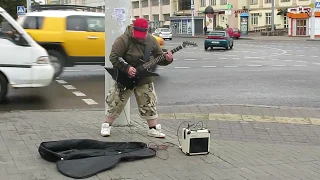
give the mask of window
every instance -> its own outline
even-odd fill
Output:
[[[265,0],[265,3],[271,3],[272,0]]]
[[[170,0],[162,0],[161,3],[162,1],[162,5],[170,5]]]
[[[250,17],[251,23],[251,25],[258,25],[259,13],[252,13]]]
[[[266,25],[271,25],[271,13],[265,13],[266,19]]]
[[[105,32],[105,18],[103,17],[87,17],[88,29],[88,31],[99,32]]]
[[[26,16],[24,21],[22,25],[23,28],[26,29],[41,29],[43,24],[44,18],[44,17],[28,16]]]
[[[151,0],[151,5],[154,6],[159,6],[159,0]]]
[[[215,6],[216,4],[216,0],[210,0],[209,3],[210,6]]]
[[[134,1],[136,2],[132,2],[132,8],[135,9],[139,8],[139,1]]]
[[[281,2],[290,2],[290,0],[281,0]]]
[[[288,27],[288,20],[287,16],[284,16],[284,28],[287,29]]]
[[[153,17],[154,21],[159,21],[159,14],[154,14]]]
[[[206,5],[206,0],[200,0],[200,7],[205,7]]]
[[[226,5],[227,4],[227,0],[220,0],[220,5]]]
[[[164,20],[165,21],[170,21],[170,14],[163,14]]]
[[[104,17],[93,17],[75,16],[70,16],[68,17],[67,18],[67,30],[74,31],[84,31],[101,32],[105,32],[105,21]]]
[[[258,0],[250,0],[250,5],[257,5],[258,4]]]
[[[144,7],[148,7],[148,0],[145,0],[141,1],[141,6]]]
[[[149,20],[149,15],[143,15],[143,19],[144,18],[147,20]]]

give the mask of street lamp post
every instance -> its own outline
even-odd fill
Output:
[[[105,67],[113,67],[109,59],[110,54],[112,46],[117,37],[121,35],[125,30],[125,29],[130,23],[130,13],[131,1],[125,0],[105,0]],[[115,122],[112,124],[123,125],[130,125],[130,99],[129,99],[122,112]],[[107,96],[107,94],[111,86],[112,80],[111,76],[105,70],[105,99]],[[109,105],[105,104],[105,108]]]

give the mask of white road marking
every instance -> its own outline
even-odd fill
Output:
[[[314,63],[312,64],[319,65],[320,65],[320,63]]]
[[[308,63],[305,61],[298,61],[296,62],[303,63]]]
[[[197,59],[184,59],[187,61],[195,61]]]
[[[263,65],[248,65],[246,66],[253,67],[261,67]]]
[[[229,68],[233,68],[234,67],[234,68],[239,66],[224,66],[224,67]]]
[[[308,66],[306,65],[295,65],[293,66],[299,67],[304,66]]]
[[[93,70],[89,70],[92,71],[104,71],[106,69],[95,69]]]
[[[173,68],[180,69],[187,69],[191,67],[175,67]]]
[[[220,59],[228,59],[226,58],[217,58]]]
[[[174,59],[172,60],[177,61],[179,59]]]
[[[241,59],[239,58],[231,58],[234,59]]]
[[[70,85],[63,85],[65,88],[70,90],[71,89],[76,89],[74,86]]]
[[[290,62],[293,60],[284,60],[282,61]]]
[[[63,80],[57,80],[55,81],[61,84],[66,84],[67,82]]]
[[[79,72],[83,70],[65,70],[63,71],[70,72]]]
[[[97,102],[92,99],[82,99],[83,101],[89,105],[93,105],[98,104]]]
[[[203,68],[214,68],[218,66],[216,66],[200,66]]]
[[[287,65],[285,65],[271,65],[277,67],[283,67]]]
[[[79,91],[74,91],[73,94],[79,97],[87,96],[85,94]]]
[[[320,56],[311,56],[316,58]]]
[[[306,56],[304,55],[297,55],[300,56]]]
[[[237,55],[227,55],[229,54],[225,55],[226,56],[232,56],[233,57]]]

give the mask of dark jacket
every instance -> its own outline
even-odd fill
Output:
[[[144,55],[144,49],[146,45],[146,43],[140,43],[133,38],[132,27],[133,26],[128,26],[123,34],[116,39],[112,47],[109,59],[113,65],[113,67],[117,68],[126,73],[128,72],[129,67],[137,67],[143,64],[142,60]],[[152,43],[152,52],[153,56],[150,56],[150,60],[159,56],[163,54],[163,52],[159,44],[155,38],[150,34],[148,34],[149,37]],[[140,78],[138,85],[142,85],[153,81],[153,80],[152,76],[147,78]],[[172,63],[172,61],[170,62],[164,60],[160,62],[159,61],[158,65],[166,66]],[[127,62],[125,63],[119,61],[119,57],[121,57]]]

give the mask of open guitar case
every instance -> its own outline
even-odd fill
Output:
[[[140,159],[149,158],[156,156],[156,152],[152,149],[148,148],[146,143],[140,142],[107,142],[88,139],[70,139],[72,140],[50,141],[41,143],[38,150],[42,158],[50,162],[55,162],[59,172],[66,176],[77,179],[81,179],[90,177],[95,175],[99,173],[110,169],[114,167],[121,161],[136,160]]]

